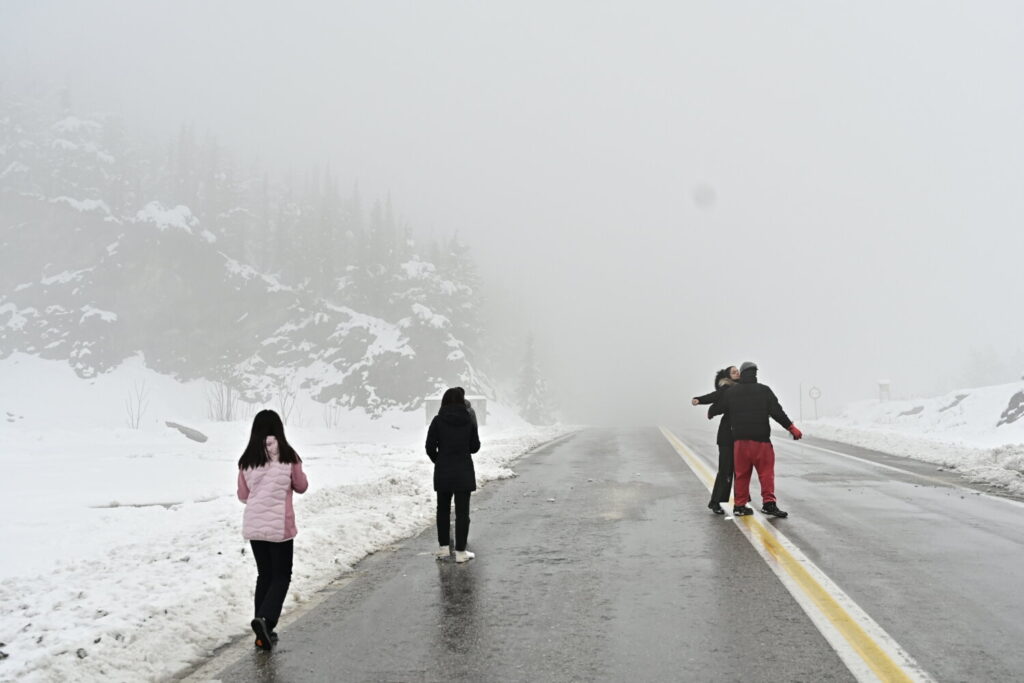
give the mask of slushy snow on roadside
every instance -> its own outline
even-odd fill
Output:
[[[1024,495],[1024,381],[1007,384],[959,390],[931,398],[880,402],[876,400],[860,402],[848,406],[841,415],[807,422],[805,432],[810,435],[891,454],[919,459],[956,471],[969,480],[1002,488],[1015,495]]]

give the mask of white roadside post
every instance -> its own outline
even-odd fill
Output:
[[[820,389],[816,386],[812,386],[808,392],[809,397],[814,401],[814,419],[817,420],[818,418],[817,400],[821,397],[822,393]]]

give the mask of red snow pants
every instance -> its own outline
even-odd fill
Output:
[[[774,492],[774,474],[775,454],[771,443],[748,440],[737,440],[734,444],[734,506],[744,506],[751,500],[750,491],[750,483],[753,468],[757,470],[763,502],[774,502],[776,498]]]

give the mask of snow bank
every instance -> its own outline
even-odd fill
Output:
[[[248,421],[211,422],[206,419],[208,384],[178,382],[147,370],[140,358],[90,380],[78,379],[65,363],[16,354],[0,362],[0,461],[6,474],[0,479],[0,547],[9,549],[0,556],[0,649],[10,657],[0,660],[0,680],[64,681],[69,680],[139,681],[163,679],[210,655],[212,650],[247,631],[256,568],[239,530],[243,506],[235,499],[236,460],[248,437]],[[430,464],[421,449],[426,427],[423,412],[387,413],[375,421],[353,411],[333,415],[333,429],[323,426],[320,412],[307,406],[305,420],[295,411],[287,435],[302,455],[311,482],[308,494],[296,497],[298,535],[293,586],[285,610],[292,609],[367,554],[416,533],[431,523],[434,508]],[[501,405],[490,404],[488,426],[480,428],[484,447],[476,459],[479,482],[512,476],[512,462],[527,450],[568,430],[530,427]],[[142,389],[145,405],[139,430],[127,428],[127,404]],[[164,421],[180,422],[210,437],[200,444],[165,426]]]
[[[840,416],[808,422],[806,432],[814,436],[934,463],[959,472],[969,480],[999,486],[1017,495],[1024,495],[1024,381],[1010,384],[959,390],[938,397],[884,402],[874,400],[857,403],[847,407]]]

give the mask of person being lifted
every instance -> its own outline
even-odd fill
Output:
[[[720,423],[716,440],[719,452],[719,466],[712,490],[711,499],[707,506],[716,514],[725,514],[722,504],[728,502],[732,488],[734,444],[731,426],[727,418],[723,417]],[[727,390],[738,382],[740,375],[739,369],[733,366],[717,371],[714,382],[715,391],[692,399],[692,406],[714,404],[721,396]]]
[[[775,495],[774,474],[775,454],[770,439],[771,428],[768,419],[773,419],[790,432],[795,440],[802,438],[802,434],[785,413],[773,391],[766,385],[757,382],[757,364],[745,361],[741,366],[738,384],[722,394],[708,411],[709,420],[718,415],[723,415],[730,420],[734,444],[734,515],[749,515],[754,512],[746,505],[750,500],[750,482],[753,469],[757,470],[763,500],[762,513],[783,518],[789,514],[778,508]]]

